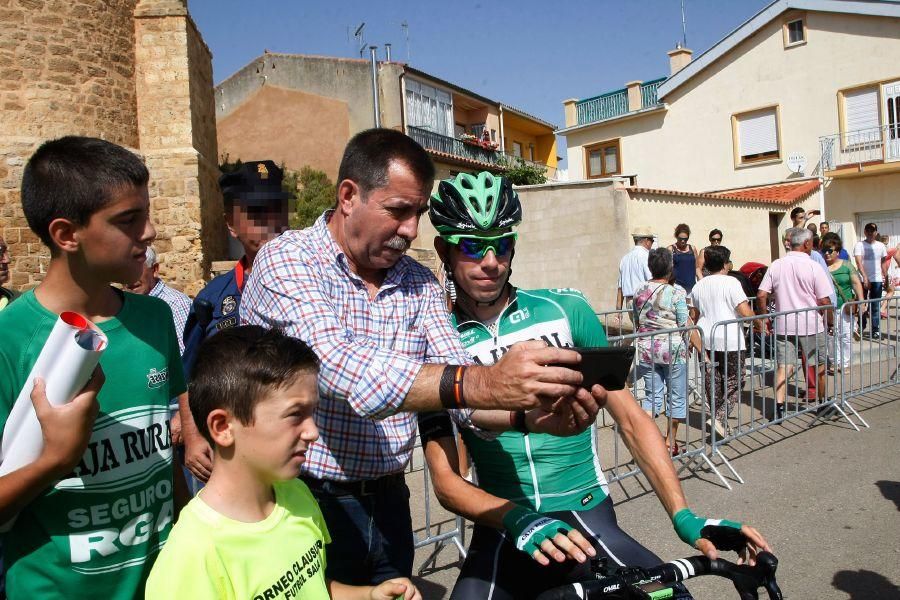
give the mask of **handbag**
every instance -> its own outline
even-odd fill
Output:
[[[848,299],[845,293],[841,287],[836,280],[832,271],[829,270],[829,273],[832,279],[835,290],[836,290],[844,303],[848,303],[855,299],[855,293],[853,299]],[[850,314],[853,315],[857,314],[860,306],[855,304],[850,306]]]
[[[671,339],[666,339],[665,344],[669,357],[665,358],[665,350],[661,353],[656,352],[658,351],[653,342],[659,339],[653,337],[645,338],[649,353],[652,357],[654,364],[665,365],[671,365],[674,361],[673,357],[680,351],[682,346],[687,346],[686,334],[677,336],[678,342],[673,335]],[[636,325],[640,328],[640,323],[644,316],[646,310],[651,307],[654,298],[660,290],[671,284],[661,283],[656,287],[637,313]]]

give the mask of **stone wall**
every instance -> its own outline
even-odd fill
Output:
[[[155,244],[160,256],[160,275],[167,283],[194,295],[202,288],[204,275],[208,273],[210,257],[225,256],[225,232],[221,204],[216,185],[217,152],[214,115],[211,56],[188,13],[184,0],[142,0],[135,13],[135,27],[137,71],[136,78],[140,149],[151,171],[150,194],[158,235]]]
[[[22,290],[35,286],[44,277],[50,254],[29,229],[22,213],[19,191],[25,161],[42,142],[65,135],[97,136],[122,145],[144,156],[150,170],[152,219],[157,224],[163,276],[177,287],[194,294],[200,287],[210,258],[225,255],[225,229],[216,182],[217,170],[211,56],[187,11],[185,0],[0,0],[0,231],[11,247],[11,286]]]
[[[68,134],[93,135],[133,148],[138,144],[134,64],[134,34],[132,15],[137,0],[86,1],[82,0],[10,0],[0,3],[0,169],[0,229],[9,246],[12,258],[10,286],[20,289],[32,287],[42,279],[49,262],[49,252],[29,229],[22,212],[19,192],[24,163],[42,141]]]

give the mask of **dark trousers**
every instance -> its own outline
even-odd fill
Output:
[[[862,329],[865,329],[867,321],[871,316],[871,329],[872,333],[876,333],[880,332],[880,303],[872,303],[868,305],[869,309],[867,313],[862,316]],[[882,297],[883,293],[883,282],[870,282],[868,290],[866,292],[866,299],[877,299]]]
[[[326,548],[326,578],[350,585],[374,585],[396,577],[411,577],[414,554],[414,543],[409,505],[410,492],[401,473],[372,481],[344,483],[326,481],[303,477],[318,502],[330,534],[331,542]]]

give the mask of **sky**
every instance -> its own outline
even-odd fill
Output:
[[[217,84],[265,51],[350,57],[359,55],[352,32],[364,21],[366,45],[379,45],[379,58],[383,58],[383,44],[392,43],[392,60],[409,62],[411,66],[497,101],[508,104],[562,127],[564,122],[562,101],[569,98],[586,98],[622,87],[631,80],[647,81],[668,75],[668,52],[682,39],[681,0],[570,0],[563,2],[528,0],[383,1],[338,0],[189,0],[189,10],[213,55],[214,80]],[[768,0],[684,0],[687,44],[696,57],[772,1]],[[565,157],[564,140],[560,138],[559,154]],[[401,25],[408,23],[408,44]]]

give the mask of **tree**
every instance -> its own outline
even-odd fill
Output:
[[[336,196],[336,188],[325,172],[313,168],[305,165],[299,172],[291,171],[285,171],[283,188],[294,195],[296,202],[296,209],[290,220],[290,226],[294,229],[300,229],[312,225],[322,212],[334,205]]]
[[[533,185],[546,183],[547,180],[545,168],[535,164],[527,163],[521,158],[514,158],[512,163],[507,165],[503,175],[508,178],[513,185]]]

